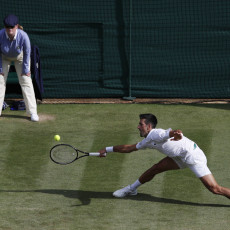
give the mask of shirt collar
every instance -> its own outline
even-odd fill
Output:
[[[18,29],[17,29],[14,37],[13,40],[17,40],[16,39],[18,33]],[[5,30],[5,34],[8,40],[10,40],[9,36],[7,34]]]

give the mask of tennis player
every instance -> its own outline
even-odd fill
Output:
[[[156,164],[155,164],[140,176],[134,183],[114,192],[112,196],[119,197],[123,197],[133,195],[137,195],[137,188],[143,184],[153,179],[157,174],[170,170],[174,170],[188,168],[198,177],[208,190],[215,194],[224,196],[230,199],[230,189],[218,185],[214,177],[209,169],[207,165],[207,160],[205,155],[196,143],[184,136],[181,130],[163,129],[156,129],[157,122],[157,118],[152,114],[141,114],[139,123],[138,128],[140,132],[140,136],[145,138],[141,142],[131,145],[122,145],[107,147],[99,151],[100,153],[100,157],[104,157],[104,153],[114,152],[127,153],[148,148],[152,149],[156,149],[167,156]]]

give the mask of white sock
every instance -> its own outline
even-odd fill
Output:
[[[131,183],[130,187],[132,190],[136,190],[140,185],[142,185],[139,180],[136,180],[132,185]]]

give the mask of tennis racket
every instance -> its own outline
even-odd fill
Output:
[[[81,158],[88,156],[100,156],[100,153],[98,152],[92,152],[90,153],[82,151],[68,144],[58,144],[54,146],[53,146],[50,151],[50,156],[51,160],[57,164],[59,164],[64,165],[69,164]]]

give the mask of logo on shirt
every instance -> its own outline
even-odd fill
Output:
[[[15,47],[19,50],[20,50],[20,46]]]

